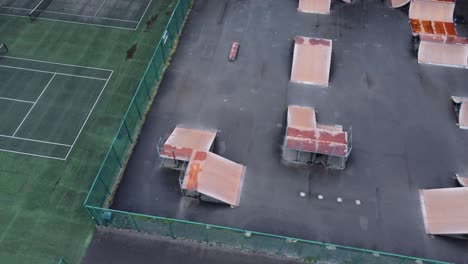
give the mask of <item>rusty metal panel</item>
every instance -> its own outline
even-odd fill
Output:
[[[453,16],[455,5],[455,0],[411,0],[409,12],[409,18],[411,19],[424,20],[446,22],[453,22]]]
[[[192,156],[187,168],[182,185],[183,190],[196,191],[212,198],[233,206],[238,206],[240,201],[242,187],[244,179],[246,168],[245,166],[236,163],[210,152],[204,151],[195,151]]]
[[[347,132],[343,131],[342,126],[317,124],[315,120],[315,109],[311,107],[306,107],[292,105],[288,107],[288,120],[286,135],[286,147],[292,149],[300,150],[306,152],[310,152],[338,156],[346,156],[348,152],[348,139]]]
[[[312,38],[297,36],[295,42],[293,61],[291,73],[291,81],[301,83],[328,86],[332,51],[332,41],[327,39]]]
[[[410,19],[410,22],[412,33],[415,36],[421,34],[434,34],[443,35],[456,36],[457,34],[455,26],[456,25],[452,22],[444,22],[424,20]]]
[[[288,128],[287,133],[287,143],[286,145],[288,148],[300,150],[306,152],[310,152],[330,155],[337,156],[346,156],[348,151],[347,136],[347,132],[343,131],[336,131],[320,129],[304,130],[300,130],[293,128]]]
[[[164,158],[188,161],[193,153],[194,150],[200,150],[209,151],[212,146],[216,136],[216,131],[193,129],[188,128],[176,127],[164,144],[160,154],[160,157]]]
[[[330,12],[331,0],[299,0],[298,10],[299,12],[312,13],[325,14],[329,14]]]
[[[455,37],[435,35],[421,35],[421,41],[419,46],[418,55],[418,62],[438,65],[445,66],[468,68],[468,39],[463,38],[459,37]]]
[[[468,234],[468,187],[459,187],[457,188],[448,188],[424,190],[420,190],[421,205],[423,213],[424,222],[426,233],[431,234],[440,234],[451,235]]]

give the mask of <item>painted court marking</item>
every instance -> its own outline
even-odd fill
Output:
[[[18,102],[27,103],[32,103],[32,104],[36,102],[23,100],[10,98],[4,97],[0,97],[0,99],[5,100]]]
[[[12,137],[15,137],[16,134],[23,124],[24,122],[27,118],[33,109],[36,105],[36,104],[42,96],[43,94],[49,86],[51,82],[52,82],[56,75],[55,73],[50,79],[47,84],[38,97],[21,122],[13,134]]]
[[[12,135],[0,135],[0,138],[7,138],[27,141],[47,144],[66,147],[69,149],[64,157],[60,157],[43,155],[32,152],[31,153],[0,148],[1,151],[38,157],[60,160],[66,160],[70,154],[83,130],[90,117],[101,97],[107,85],[113,74],[112,70],[68,64],[55,63],[51,62],[29,59],[25,59],[6,56],[0,56],[0,58],[6,58],[16,60],[36,62],[47,64],[57,65],[76,68],[80,68],[107,72],[109,78],[101,78],[79,75],[55,72],[19,67],[4,65],[0,65],[0,67],[4,67],[19,70],[24,70],[45,73],[52,75],[38,97],[35,101],[30,101],[4,97],[0,97],[0,100],[14,101],[15,102],[32,104],[29,110],[20,123]],[[20,137],[16,136],[17,133],[42,96],[53,81],[57,75],[68,76],[72,77],[92,79],[101,81],[105,81],[94,103],[88,112],[87,116],[73,140],[73,144],[66,144],[41,140]]]
[[[76,24],[95,26],[113,28],[118,29],[133,30],[137,30],[141,22],[145,16],[149,7],[152,3],[153,0],[149,1],[146,6],[143,13],[141,14],[140,18],[134,18],[137,20],[131,20],[114,18],[104,17],[98,16],[98,14],[106,3],[108,0],[103,0],[103,1],[99,8],[98,8],[93,16],[87,15],[76,14],[63,12],[51,11],[45,10],[41,12],[45,13],[63,15],[75,17],[91,18],[95,18],[100,19],[111,21],[124,22],[134,24],[136,24],[135,28],[118,26],[106,25],[97,23],[89,22],[91,23],[72,21],[59,19],[47,18],[43,18],[39,17],[39,19],[69,23]],[[1,6],[0,9],[4,9],[19,10],[28,12],[29,13],[34,9],[15,7],[5,6]],[[26,15],[6,14],[0,13],[0,15],[19,17],[27,17]]]

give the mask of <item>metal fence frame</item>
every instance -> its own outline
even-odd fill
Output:
[[[428,263],[447,264],[449,263],[387,253],[289,237],[207,224],[109,209],[115,191],[119,183],[128,160],[131,154],[148,111],[155,96],[171,56],[175,49],[181,31],[194,0],[179,0],[149,63],[113,140],[108,150],[91,187],[83,204],[84,208],[97,226],[102,226],[130,230],[168,237],[193,240],[201,242],[226,246],[257,252],[268,253],[301,259],[308,262],[323,261],[329,261],[335,263]]]

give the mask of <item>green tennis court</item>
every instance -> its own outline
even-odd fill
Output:
[[[0,84],[0,124],[0,150],[3,151],[55,159],[66,160],[106,86],[113,72],[109,70],[85,67],[9,57],[0,57],[0,79],[3,80]]]

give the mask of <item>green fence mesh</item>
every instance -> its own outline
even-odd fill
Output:
[[[431,263],[447,264],[445,262],[435,261],[355,248],[262,233],[162,217],[138,214],[109,209],[108,206],[130,155],[144,121],[146,113],[155,95],[167,64],[174,49],[188,12],[194,0],[179,0],[149,63],[113,141],[107,153],[84,203],[85,208],[96,225],[130,230],[163,236],[192,240],[259,252],[286,256],[300,259],[311,262],[316,261],[324,261],[334,263]]]

